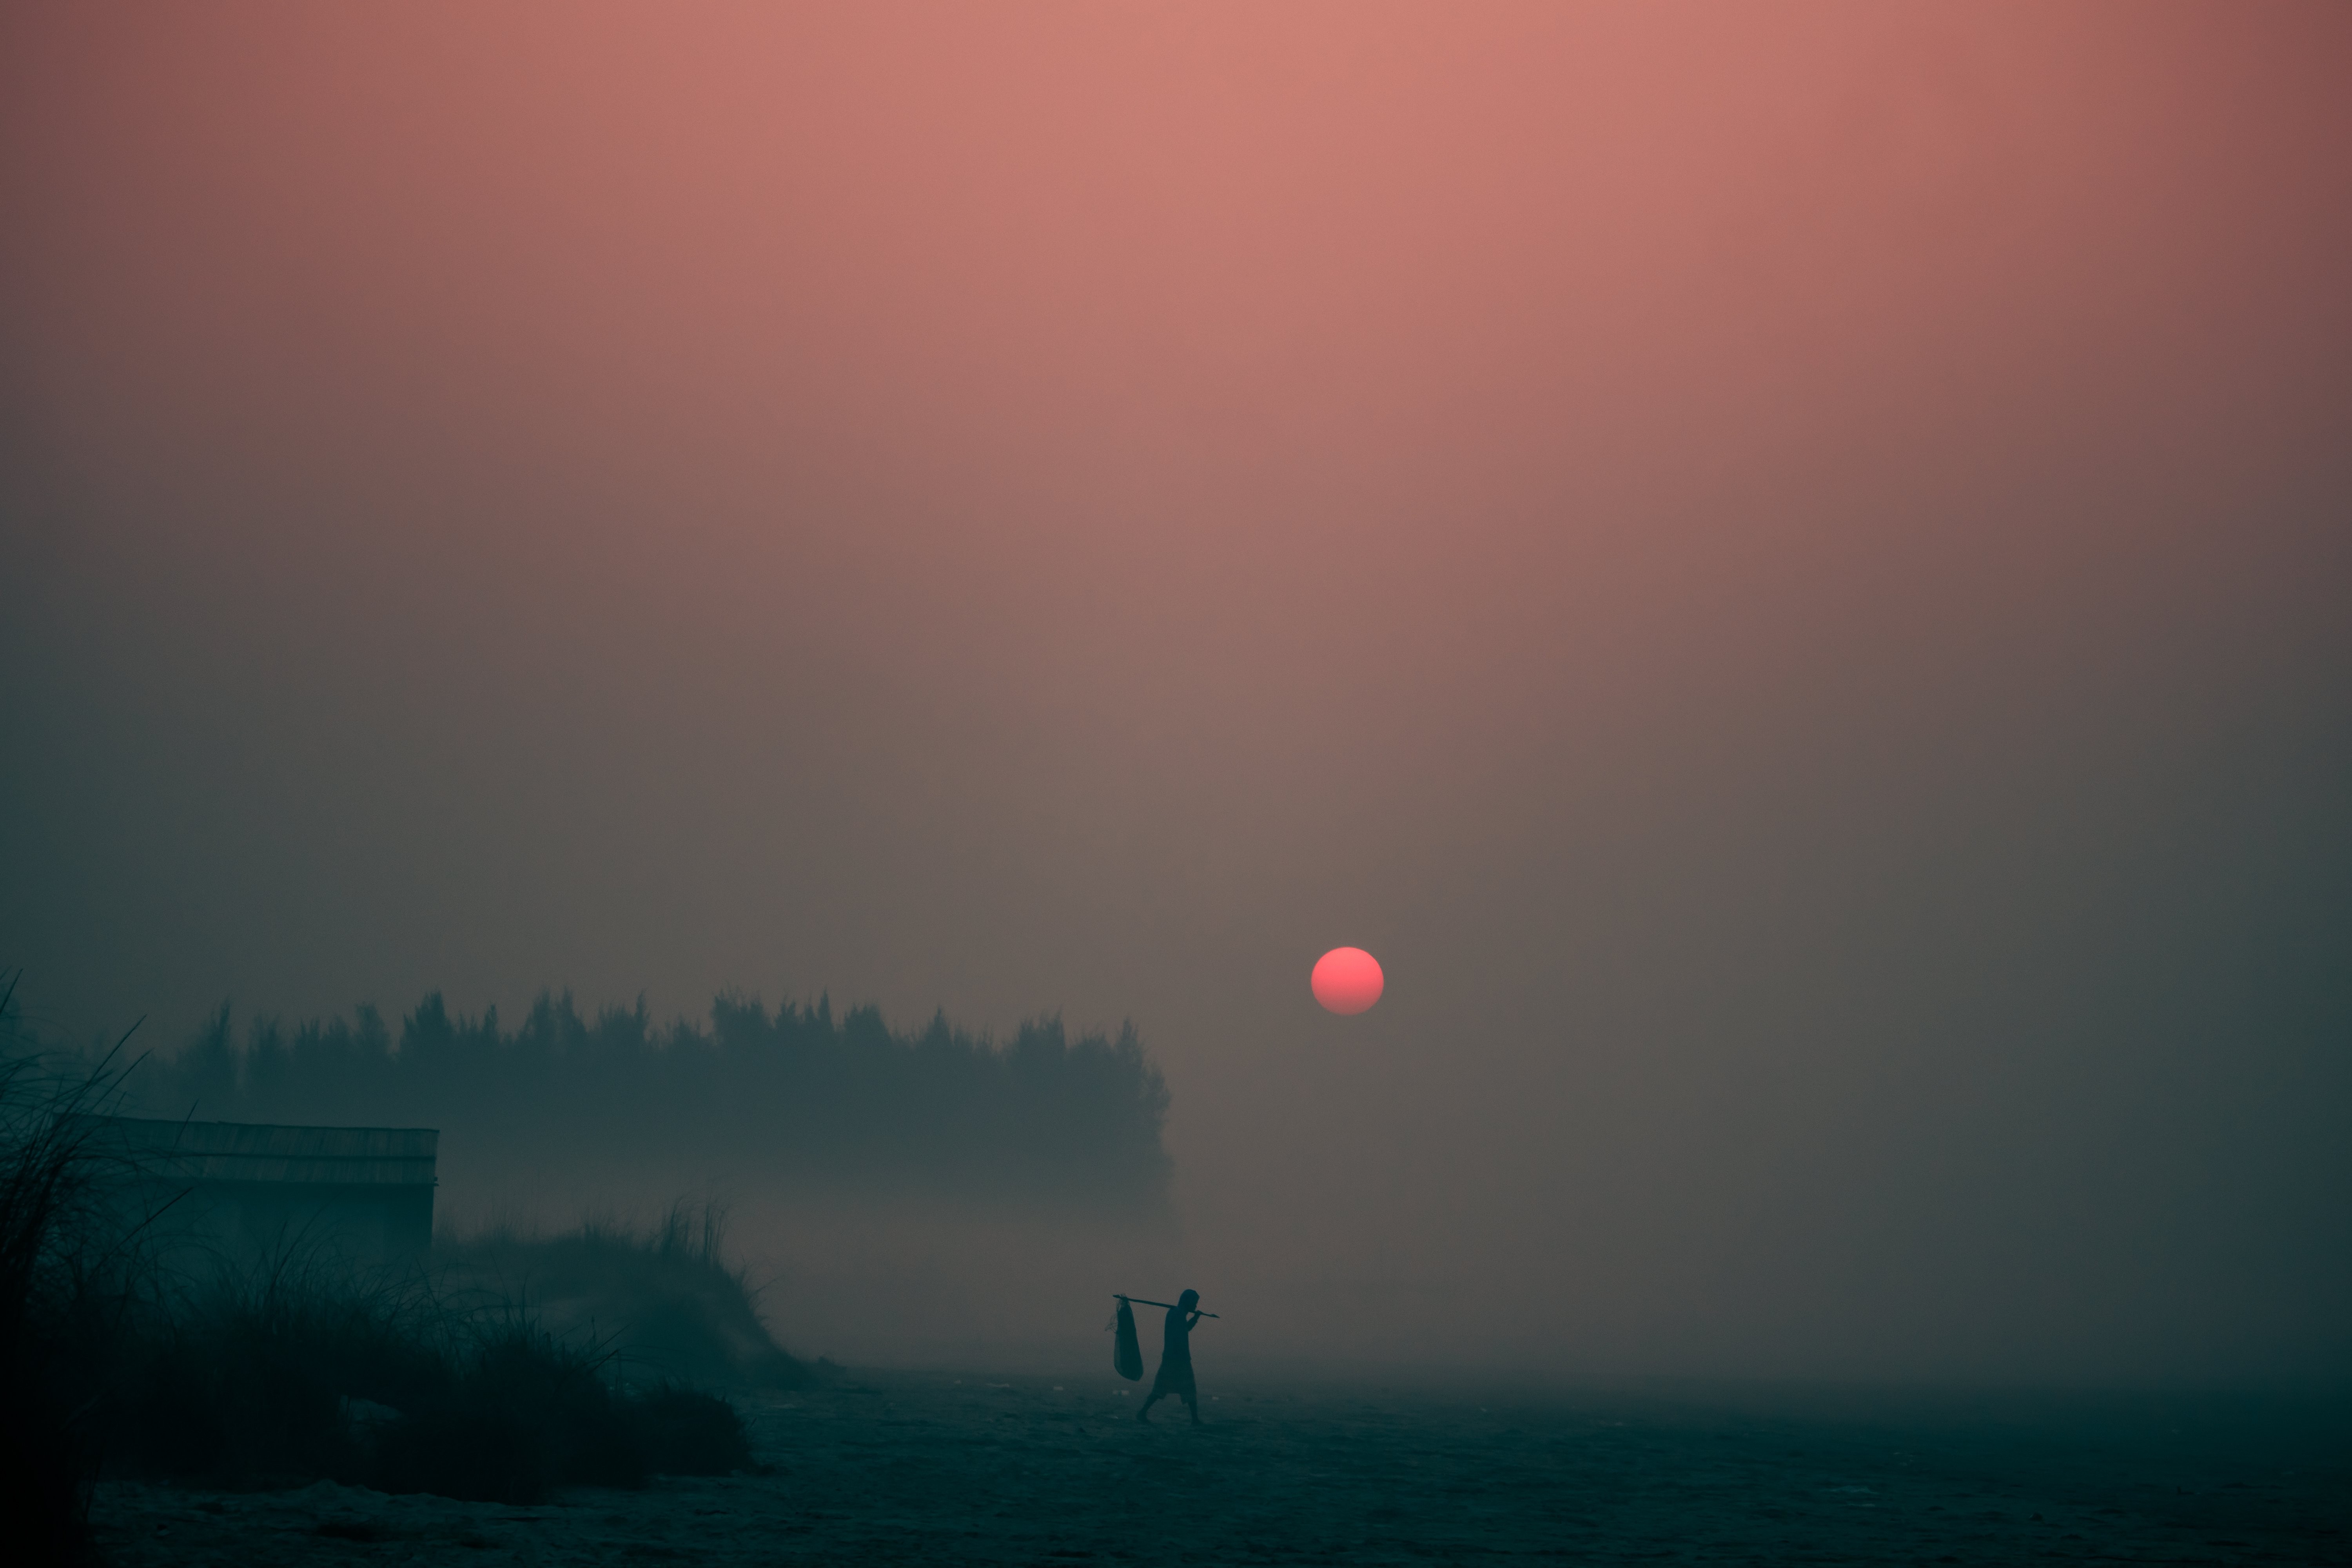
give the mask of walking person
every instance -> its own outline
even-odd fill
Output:
[[[1163,1396],[1172,1394],[1181,1397],[1189,1410],[1192,1425],[1200,1425],[1196,1387],[1188,1336],[1202,1315],[1195,1308],[1200,1293],[1189,1289],[1181,1293],[1177,1303],[1168,1310],[1164,1326],[1162,1356],[1151,1391],[1136,1415],[1139,1421],[1148,1422],[1150,1406]]]

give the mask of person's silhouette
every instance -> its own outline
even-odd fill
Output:
[[[1195,1309],[1200,1294],[1189,1289],[1181,1293],[1178,1303],[1167,1311],[1163,1338],[1163,1353],[1150,1393],[1138,1412],[1137,1420],[1148,1422],[1150,1406],[1163,1396],[1173,1394],[1181,1397],[1188,1407],[1192,1424],[1200,1424],[1196,1387],[1188,1336],[1201,1315]]]

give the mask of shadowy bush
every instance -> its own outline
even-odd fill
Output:
[[[726,1399],[694,1389],[663,1385],[635,1395],[635,1411],[650,1467],[660,1474],[721,1475],[753,1468],[746,1430],[739,1414]]]
[[[653,1474],[721,1474],[751,1468],[751,1458],[742,1420],[728,1400],[702,1391],[666,1384],[630,1392],[610,1377],[611,1352],[601,1347],[568,1343],[516,1315],[482,1338],[457,1377],[382,1427],[367,1473],[370,1484],[388,1492],[425,1491],[460,1499],[522,1504],[541,1501],[563,1485],[638,1488]]]
[[[453,1384],[388,1424],[381,1433],[370,1479],[381,1489],[394,1492],[428,1492],[470,1500],[529,1503],[543,1500],[556,1487],[572,1484],[627,1488],[643,1486],[652,1466],[646,1427],[633,1402],[617,1397],[601,1375],[603,1357],[560,1342],[519,1320],[484,1340]]]
[[[365,1479],[371,1458],[347,1418],[352,1400],[402,1409],[430,1402],[456,1383],[448,1321],[420,1277],[367,1280],[315,1258],[278,1257],[220,1273],[203,1291],[162,1297],[136,1305],[119,1338],[111,1375],[99,1393],[110,1466],[125,1473],[258,1488],[324,1478],[349,1482]]]
[[[617,1377],[611,1346],[552,1334],[512,1303],[467,1309],[433,1291],[424,1275],[393,1285],[282,1266],[253,1271],[194,1295],[145,1301],[116,1344],[91,1406],[113,1472],[241,1489],[296,1486],[323,1478],[393,1492],[428,1492],[470,1500],[535,1503],[562,1486],[641,1487],[655,1473],[719,1473],[751,1463],[741,1420],[723,1397],[664,1384],[633,1391]]]
[[[751,1463],[740,1418],[723,1398],[663,1381],[632,1388],[614,1341],[580,1329],[553,1332],[515,1298],[471,1285],[453,1289],[424,1269],[369,1277],[320,1252],[225,1266],[198,1289],[153,1281],[90,1333],[78,1398],[114,1473],[236,1489],[299,1486],[321,1478],[396,1492],[430,1492],[471,1500],[535,1503],[564,1486],[639,1487],[654,1473],[719,1473]],[[559,1255],[581,1252],[659,1262],[665,1234],[709,1281],[740,1282],[717,1253],[714,1227],[680,1221],[649,1237],[564,1236],[541,1245]],[[734,1310],[783,1364],[800,1366],[769,1341],[739,1287]]]
[[[369,1483],[387,1492],[427,1492],[463,1500],[522,1504],[541,1502],[564,1485],[639,1488],[653,1474],[716,1475],[751,1468],[752,1460],[741,1417],[725,1398],[695,1389],[662,1387],[633,1393],[616,1392],[599,1375],[594,1359],[543,1336],[524,1332],[493,1346],[451,1390],[383,1426],[368,1475]]]
[[[1169,1092],[1132,1027],[1070,1038],[1057,1017],[1029,1021],[1005,1042],[954,1027],[940,1014],[919,1034],[894,1033],[870,1005],[835,1017],[829,1000],[769,1010],[754,998],[719,996],[706,1023],[656,1026],[643,1004],[582,1016],[570,995],[541,994],[517,1027],[505,1027],[495,1007],[476,1019],[451,1014],[436,994],[392,1027],[375,1009],[287,1029],[271,1018],[254,1019],[240,1047],[226,1008],[173,1059],[152,1064],[140,1093],[150,1115],[265,1121],[439,1127],[445,1168],[478,1193],[531,1185],[564,1173],[662,1170],[665,1180],[775,1177],[796,1190],[913,1191],[952,1199],[1139,1213],[1161,1210],[1170,1164],[1161,1142]]]
[[[453,1301],[529,1300],[536,1321],[558,1335],[604,1342],[611,1350],[614,1380],[626,1384],[745,1384],[778,1388],[805,1388],[815,1381],[811,1369],[776,1344],[756,1310],[757,1293],[743,1269],[728,1264],[723,1254],[725,1209],[715,1203],[694,1208],[677,1203],[649,1234],[592,1220],[572,1232],[541,1239],[502,1229],[440,1244],[433,1254],[436,1278]]]

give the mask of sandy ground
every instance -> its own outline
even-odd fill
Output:
[[[1234,1386],[1205,1401],[1202,1428],[1165,1404],[1148,1427],[1132,1419],[1138,1396],[1112,1379],[854,1373],[836,1387],[745,1403],[766,1474],[663,1481],[642,1492],[578,1489],[549,1506],[517,1509],[321,1486],[242,1495],[108,1482],[92,1510],[110,1563],[127,1564],[536,1563],[1407,1563],[1528,1559],[1585,1563],[2352,1563],[2352,1472],[2338,1426],[2280,1435],[2254,1422],[2186,1433],[2159,1415],[2095,1423],[1780,1414],[1685,1399]]]

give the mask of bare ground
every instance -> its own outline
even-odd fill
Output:
[[[1171,1404],[1138,1426],[1137,1394],[1106,1375],[1055,1378],[858,1373],[837,1387],[755,1398],[744,1406],[766,1474],[661,1481],[645,1491],[572,1490],[550,1506],[514,1508],[334,1487],[238,1494],[107,1482],[91,1515],[110,1562],[120,1565],[800,1563],[1412,1563],[1530,1560],[1590,1563],[2352,1563],[2352,1470],[2334,1436],[2262,1442],[2139,1424],[2120,1428],[1739,1414],[1661,1400],[1233,1386],[1208,1401],[1198,1430]]]

